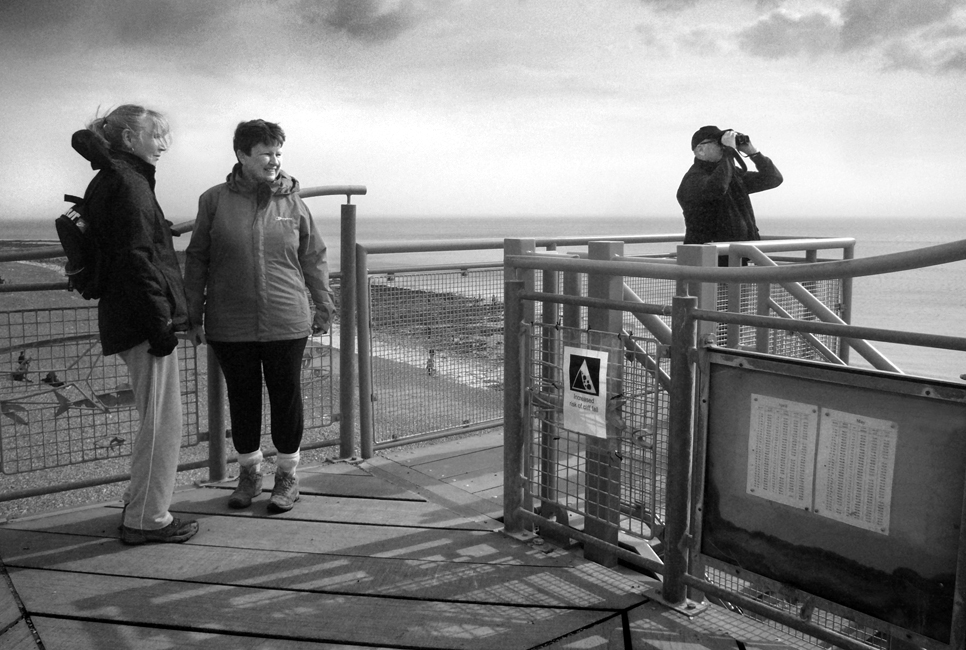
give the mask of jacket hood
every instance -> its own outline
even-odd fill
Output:
[[[86,129],[82,129],[73,134],[71,140],[71,147],[92,164],[91,165],[92,169],[98,170],[110,167],[112,162],[110,149],[103,141],[92,132]]]
[[[277,196],[293,194],[297,194],[300,188],[298,181],[280,169],[274,181],[270,183],[266,182],[253,182],[244,177],[240,163],[236,163],[231,172],[226,179],[226,184],[229,190],[244,195],[254,195],[257,205],[261,208],[268,204],[272,196]]]
[[[111,169],[117,170],[121,166],[128,166],[147,178],[151,184],[152,191],[154,187],[155,166],[131,153],[112,149],[99,137],[91,131],[84,129],[74,133],[71,142],[73,148],[81,155],[90,162],[92,169],[96,170]]]
[[[254,183],[243,176],[241,164],[237,162],[226,178],[227,186],[233,191],[241,193],[251,193],[256,190],[265,191],[261,188],[269,188],[274,195],[284,195],[298,193],[300,189],[300,184],[295,178],[290,176],[283,170],[279,170],[275,180],[270,183]]]

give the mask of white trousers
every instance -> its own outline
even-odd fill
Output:
[[[174,517],[168,512],[175,486],[182,434],[182,414],[178,354],[177,348],[166,357],[157,357],[148,353],[149,343],[146,341],[119,354],[127,366],[140,420],[140,425],[132,447],[131,468],[131,482],[124,495],[125,511],[123,525],[131,528],[148,530],[159,529],[169,525]]]

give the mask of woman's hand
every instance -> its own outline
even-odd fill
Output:
[[[322,308],[318,308],[316,311],[311,329],[313,335],[328,333],[330,325],[330,319],[328,311]]]
[[[192,326],[184,335],[186,339],[196,346],[207,343],[207,342],[203,326]]]

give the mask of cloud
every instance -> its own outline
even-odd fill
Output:
[[[835,50],[839,42],[839,29],[832,16],[825,13],[817,12],[801,16],[795,16],[780,10],[776,10],[739,34],[740,47],[747,53],[765,58],[776,59],[801,54],[818,55]]]
[[[99,45],[103,44],[200,48],[212,40],[222,41],[233,36],[243,40],[259,33],[275,32],[283,42],[295,32],[313,31],[312,36],[317,44],[320,28],[327,34],[343,34],[361,43],[379,43],[393,40],[418,24],[422,18],[450,5],[448,0],[206,0],[202,2],[191,0],[86,0],[1,0],[0,5],[0,32],[15,35],[45,33],[58,30],[72,41]]]
[[[963,4],[962,0],[848,0],[842,11],[842,45],[845,50],[863,47],[899,36],[905,35],[926,26],[933,25],[950,18],[955,7]]]
[[[923,73],[954,72],[962,70],[957,53],[966,50],[966,12],[958,11],[966,4],[966,0],[846,0],[838,12],[830,3],[826,8],[795,14],[782,6],[767,12],[752,25],[739,33],[740,48],[750,55],[768,59],[776,59],[800,56],[844,56],[864,57],[881,62],[881,69],[918,71]]]
[[[50,27],[56,27],[72,23],[82,12],[82,5],[72,0],[4,0],[0,5],[0,30],[11,33],[30,32]]]
[[[885,69],[896,71],[902,70],[915,71],[925,71],[928,67],[928,63],[925,56],[905,43],[901,42],[896,42],[889,45],[884,49]]]
[[[720,54],[722,50],[722,46],[716,33],[712,30],[707,28],[699,27],[688,31],[677,38],[678,42],[684,50],[693,53],[704,56],[712,56]]]
[[[702,0],[640,0],[640,3],[645,6],[650,7],[658,11],[665,11],[669,12],[682,11],[691,8],[698,4]]]
[[[954,52],[939,64],[939,70],[943,72],[951,72],[966,73],[966,48]]]
[[[250,8],[252,5],[222,0],[207,0],[203,2],[184,2],[180,0],[154,0],[142,3],[132,3],[125,0],[115,0],[102,4],[103,14],[97,19],[103,24],[110,25],[112,33],[118,44],[138,46],[150,45],[183,47],[196,44],[205,36],[225,31],[233,22],[233,18],[241,13],[238,8]]]
[[[301,0],[299,7],[300,16],[308,24],[322,24],[335,31],[344,33],[353,38],[366,42],[383,42],[393,40],[408,30],[416,23],[419,16],[419,9],[413,0],[330,0],[323,2],[312,0]]]
[[[61,27],[73,23],[83,12],[83,4],[71,0],[4,0],[0,5],[0,33],[7,34],[33,34],[44,29]]]
[[[47,54],[75,45],[99,51],[114,47],[192,49],[232,30],[240,17],[266,11],[266,3],[260,0],[237,2],[230,0],[207,0],[203,2],[190,2],[183,0],[153,0],[149,3],[126,0],[95,0],[88,2],[74,2],[70,0],[4,0],[0,5],[0,32],[11,38],[19,38],[28,48]],[[261,20],[262,29],[274,27]],[[84,49],[85,56],[90,50]]]

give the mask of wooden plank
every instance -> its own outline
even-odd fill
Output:
[[[378,479],[367,472],[360,475],[335,475],[326,473],[300,472],[299,477],[300,493],[333,496],[348,496],[362,498],[376,498],[386,500],[420,501],[425,499],[414,493]],[[274,486],[274,475],[270,475],[270,483]]]
[[[257,517],[242,518],[230,516],[203,515],[198,517],[200,532],[186,543],[241,549],[256,549],[312,553],[335,553],[341,555],[443,560],[465,562],[478,558],[479,562],[547,566],[569,564],[573,559],[564,552],[546,553],[489,531],[423,528],[305,521],[293,518]],[[102,507],[100,516],[97,510],[73,511],[43,519],[14,520],[0,527],[0,534],[6,530],[31,530],[110,538],[118,538],[119,511]]]
[[[332,643],[351,642],[450,649],[526,649],[594,624],[613,615],[610,611],[541,607],[523,607],[285,591],[234,586],[204,587],[178,581],[80,574],[30,569],[11,569],[10,575],[28,610],[39,615],[68,617],[204,631],[227,628],[238,634],[252,634],[281,639]]]
[[[22,619],[15,623],[12,627],[5,629],[0,633],[0,646],[5,650],[37,650],[42,647],[37,642],[32,632],[25,621]],[[46,650],[56,650],[56,647],[49,646],[45,646]]]
[[[481,434],[438,442],[429,447],[406,448],[399,450],[389,450],[384,453],[384,457],[403,465],[419,465],[474,452],[503,446],[503,430],[501,428]]]
[[[440,482],[420,472],[416,468],[404,466],[386,458],[373,458],[366,462],[367,469],[377,476],[411,490],[438,504],[466,517],[482,516],[485,523],[490,529],[495,530],[502,528],[502,523],[489,515],[493,510],[492,499],[483,499],[474,494],[445,483]]]
[[[497,488],[473,493],[481,499],[477,503],[482,514],[492,519],[501,521],[504,514],[503,487],[502,485]]]
[[[349,477],[354,476],[371,476],[361,468],[357,462],[352,462],[340,460],[333,461],[327,461],[317,465],[309,466],[300,465],[299,469],[299,473],[317,473],[335,476]]]
[[[38,516],[33,516],[13,519],[0,523],[0,532],[6,529],[23,530],[48,530],[66,533],[79,532],[86,535],[118,537],[118,527],[121,523],[121,505],[117,504],[101,504],[96,507],[86,507],[61,511]]]
[[[268,643],[264,638],[235,635],[230,633],[191,631],[68,619],[37,617],[34,622],[47,650],[162,650],[183,649],[224,650],[359,650],[359,645],[354,645],[293,641],[273,639]],[[399,646],[380,646],[374,650],[399,650]]]
[[[345,462],[333,462],[315,466],[300,467],[298,471],[300,487],[300,493],[330,496],[348,496],[362,498],[394,499],[418,501],[424,499],[415,493],[402,489],[398,486],[378,479],[357,464]],[[221,482],[205,483],[204,487],[232,490],[237,486],[237,475],[232,478]],[[266,482],[263,487],[270,490],[273,485],[274,474],[266,473],[264,477]]]
[[[160,579],[292,590],[513,605],[533,605],[609,609],[630,607],[643,601],[646,584],[577,558],[563,566],[532,566],[509,563],[483,564],[490,555],[480,548],[478,556],[461,562],[358,557],[210,547],[191,544],[126,547],[107,539],[25,531],[1,531],[0,552],[10,567]]]
[[[365,499],[319,496],[300,494],[300,499],[290,512],[270,515],[277,519],[308,519],[314,521],[326,521],[380,525],[392,525],[479,530],[488,530],[479,517],[472,519],[461,516],[443,507],[424,500],[412,501]],[[211,514],[238,517],[259,517],[268,516],[267,505],[271,495],[271,482],[263,487],[262,494],[254,499],[251,507],[238,510],[227,507],[230,492],[223,490],[205,489],[179,495],[170,507],[171,512],[194,514]]]
[[[489,473],[503,474],[503,446],[481,450],[433,461],[408,465],[421,472],[440,480],[454,479],[468,474]]]
[[[468,492],[475,494],[496,488],[502,488],[504,475],[503,474],[502,468],[497,472],[490,468],[481,468],[475,471],[470,471],[445,479],[445,481]]]
[[[323,496],[344,496],[360,498],[372,498],[386,500],[413,501],[425,501],[419,495],[374,477],[370,474],[362,475],[332,476],[334,475],[299,471],[299,480],[300,494],[307,494]],[[237,477],[224,482],[214,483],[206,483],[204,487],[232,491],[237,485]],[[263,489],[271,490],[274,484],[274,474],[266,474],[263,479]]]
[[[12,586],[6,578],[4,567],[0,563],[0,630],[4,630],[11,626],[22,617],[23,613],[13,591]]]

